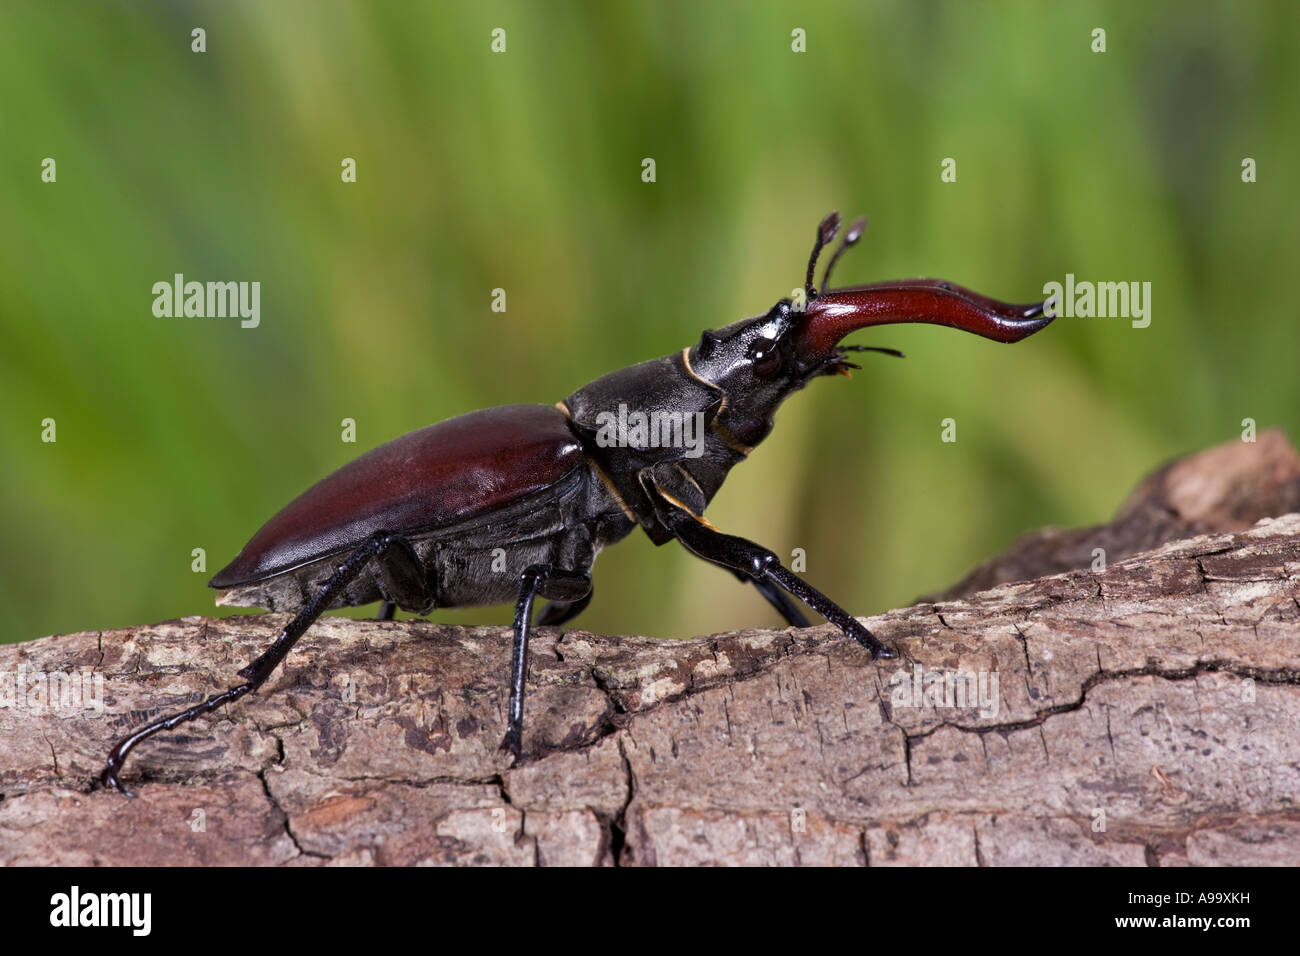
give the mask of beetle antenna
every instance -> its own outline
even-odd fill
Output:
[[[868,223],[866,217],[859,217],[847,231],[826,267],[821,286],[821,294],[827,293],[832,270],[845,251],[859,241],[864,233]]]
[[[806,300],[810,301],[817,297],[818,293],[814,283],[814,276],[816,264],[823,247],[834,239],[840,228],[841,220],[838,211],[832,211],[819,224],[816,240],[809,260],[805,285]]]

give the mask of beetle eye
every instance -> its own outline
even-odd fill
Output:
[[[777,343],[771,339],[763,338],[751,343],[747,351],[748,357],[752,363],[754,373],[761,377],[768,377],[772,375],[779,369],[781,362],[781,357],[777,347]]]

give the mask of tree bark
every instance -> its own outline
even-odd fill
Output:
[[[954,595],[863,620],[901,656],[877,663],[829,627],[738,632],[677,642],[541,628],[534,641],[526,710],[525,760],[515,769],[496,748],[504,729],[510,642],[508,630],[330,618],[316,624],[261,693],[141,746],[125,769],[136,800],[91,786],[113,741],[146,720],[229,686],[237,671],[273,639],[285,615],[183,619],[146,627],[58,636],[0,648],[0,863],[11,864],[855,864],[1295,864],[1300,848],[1300,512],[1252,524],[1267,513],[1300,510],[1300,460],[1280,433],[1264,433],[1257,444],[1232,443],[1169,466],[1147,480],[1110,526],[1035,535],[967,579]],[[96,677],[102,678],[102,714],[94,711]],[[1096,547],[1106,549],[1105,570],[1093,568]]]

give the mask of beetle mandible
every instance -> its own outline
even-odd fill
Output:
[[[856,220],[830,258],[820,288],[813,283],[819,255],[840,231],[840,216],[833,211],[819,225],[807,269],[802,304],[783,297],[767,313],[704,333],[695,346],[600,377],[553,406],[514,405],[473,412],[426,427],[371,450],[310,488],[265,524],[209,585],[223,592],[220,603],[298,612],[267,650],[238,673],[244,681],[185,710],[153,721],[118,742],[109,755],[102,781],[130,795],[119,775],[127,755],[145,739],[240,699],[263,684],[313,622],[326,610],[382,601],[380,618],[391,618],[395,608],[422,615],[438,608],[515,602],[508,720],[501,747],[518,760],[522,752],[524,688],[533,605],[538,595],[549,600],[536,623],[559,626],[581,613],[593,596],[590,569],[599,551],[641,527],[657,546],[675,539],[692,553],[750,583],[795,627],[810,623],[791,599],[796,598],[877,657],[894,656],[862,623],[784,566],[775,553],[745,538],[720,532],[703,515],[730,470],[769,434],[778,405],[814,378],[860,368],[847,358],[850,352],[896,350],[838,344],[851,332],[868,326],[918,322],[944,325],[1005,343],[1021,340],[1051,322],[1043,302],[1013,306],[934,279],[900,280],[830,290],[829,275],[843,252],[861,239],[866,220]],[[653,416],[699,416],[704,425],[700,447],[649,441],[619,426],[618,441],[609,441],[608,423],[621,407]],[[492,567],[503,549],[517,573],[503,574]]]

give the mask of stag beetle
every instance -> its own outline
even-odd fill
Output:
[[[515,603],[508,723],[501,748],[520,759],[529,634],[535,598],[549,598],[536,623],[558,626],[580,614],[592,597],[591,567],[599,550],[626,537],[638,524],[657,546],[676,538],[687,550],[751,583],[793,626],[809,626],[792,595],[879,658],[894,655],[849,613],[783,566],[775,553],[742,537],[722,533],[703,516],[729,471],[769,434],[777,406],[812,379],[861,368],[847,359],[850,352],[897,350],[838,344],[849,333],[868,326],[916,322],[944,325],[1009,344],[1049,324],[1044,303],[1017,306],[990,299],[945,281],[917,278],[829,290],[829,275],[842,254],[862,237],[866,220],[855,221],[828,262],[820,289],[812,281],[820,254],[839,232],[841,218],[834,211],[819,224],[800,303],[784,297],[766,313],[704,334],[695,346],[606,375],[553,406],[516,405],[471,412],[416,431],[373,449],[316,484],[266,523],[209,585],[223,592],[218,603],[298,612],[268,649],[239,672],[244,681],[181,712],[154,721],[119,741],[109,755],[101,780],[129,795],[118,776],[126,757],[139,742],[242,698],[262,685],[312,623],[327,609],[381,602],[380,619],[390,619],[395,607],[420,615],[441,607]],[[703,427],[690,449],[628,425],[628,408],[657,423],[690,416]],[[504,551],[511,574],[493,569]]]

